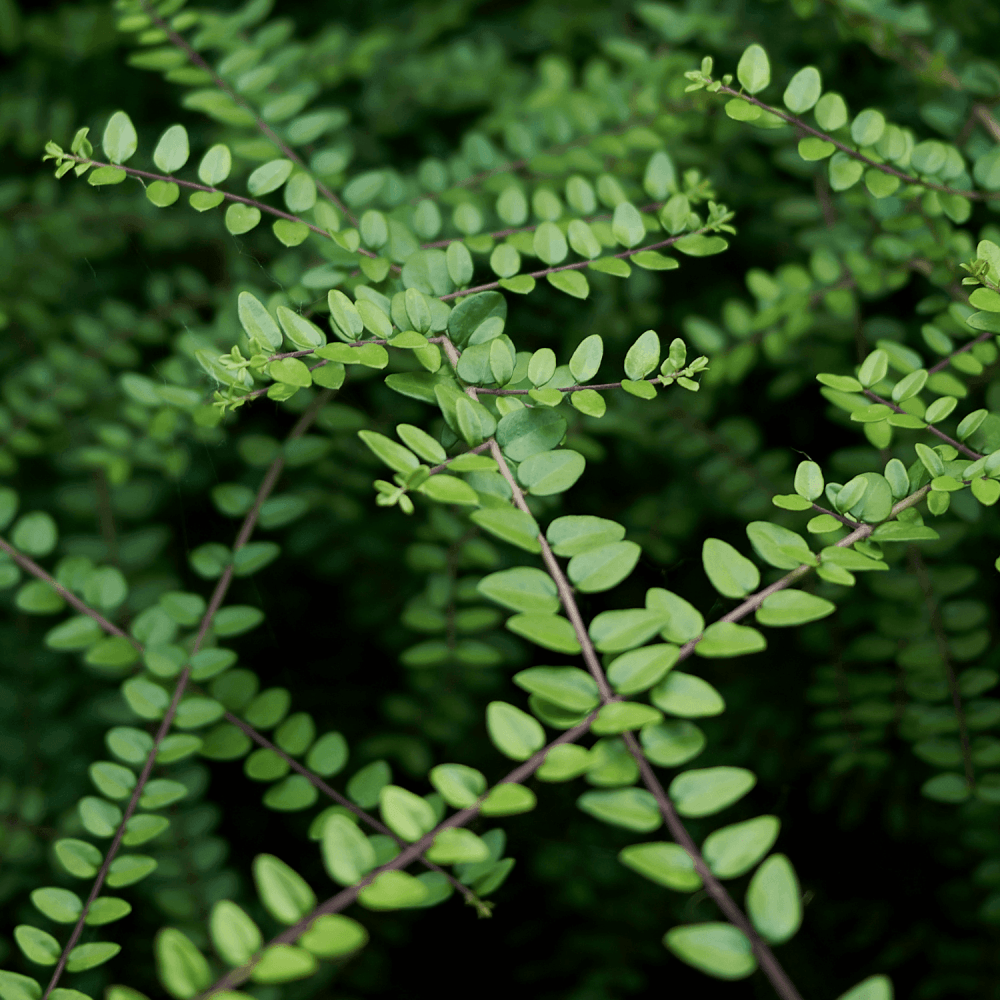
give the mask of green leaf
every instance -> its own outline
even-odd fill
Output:
[[[255,207],[233,202],[227,209],[224,220],[226,228],[232,235],[241,235],[252,230],[259,224],[261,217],[260,211]]]
[[[675,249],[690,256],[701,257],[713,255],[723,252],[728,248],[728,242],[722,237],[715,235],[708,236],[701,234],[691,233],[680,238],[673,245]]]
[[[296,358],[284,358],[270,362],[267,367],[268,373],[276,382],[298,387],[309,387],[312,383],[312,376],[307,366],[300,360]]]
[[[867,978],[840,996],[837,1000],[893,1000],[893,992],[891,980],[887,976],[881,975],[875,975]]]
[[[496,440],[508,459],[520,463],[534,455],[549,451],[561,442],[566,432],[566,420],[550,407],[524,407],[509,413],[502,417],[496,425]]]
[[[628,351],[625,358],[625,373],[630,380],[641,380],[656,370],[660,362],[660,344],[658,335],[652,330],[647,330],[638,338]]]
[[[695,652],[701,656],[714,658],[735,657],[765,650],[767,644],[763,635],[753,628],[736,624],[731,622],[720,621],[707,626],[701,639],[695,647]]]
[[[715,814],[737,801],[754,787],[757,779],[753,773],[743,768],[720,766],[687,771],[677,776],[669,786],[669,794],[680,814],[684,816],[697,817]]]
[[[255,169],[250,175],[247,182],[247,189],[252,196],[257,197],[273,192],[282,186],[291,175],[294,165],[291,160],[280,158],[268,162]]]
[[[309,236],[309,228],[304,222],[279,219],[272,223],[272,230],[279,241],[284,245],[290,247],[298,246]]]
[[[572,625],[566,618],[552,614],[533,613],[516,614],[507,620],[506,627],[517,634],[544,648],[572,655],[580,652],[580,646]]]
[[[198,169],[198,176],[203,184],[214,187],[226,180],[230,173],[232,164],[232,158],[229,148],[223,144],[218,144],[211,147],[205,154],[200,162]]]
[[[725,701],[714,687],[699,677],[679,671],[671,671],[664,680],[653,689],[650,697],[654,704],[668,714],[686,718],[706,717],[721,714],[725,709]]]
[[[517,567],[488,575],[478,582],[477,590],[486,597],[514,611],[541,613],[555,612],[560,608],[560,602],[555,584],[547,573],[533,567]]]
[[[84,971],[98,966],[108,961],[121,951],[121,945],[109,942],[93,942],[77,946],[70,951],[67,959],[66,970],[71,973]]]
[[[863,163],[842,152],[837,152],[830,158],[829,171],[830,187],[837,192],[847,190],[860,180],[864,170]]]
[[[964,776],[956,773],[941,773],[927,780],[921,787],[921,795],[934,801],[950,804],[957,804],[964,801],[970,797],[971,792],[968,782]]]
[[[429,775],[431,783],[449,805],[455,808],[464,809],[472,806],[487,788],[486,778],[477,770],[462,764],[441,764],[432,769]]]
[[[677,957],[689,965],[713,977],[725,980],[736,980],[746,978],[756,970],[757,962],[753,955],[750,942],[740,930],[728,923],[708,922],[675,927],[666,933],[663,940],[666,947]]]
[[[617,657],[607,667],[607,678],[618,694],[634,694],[648,689],[658,682],[677,660],[679,651],[678,647],[670,644],[654,644],[629,651]]]
[[[128,115],[123,111],[116,111],[110,118],[106,126],[102,140],[102,147],[106,156],[111,163],[117,165],[125,163],[133,156],[137,149],[138,137],[134,126]]]
[[[817,124],[822,129],[828,132],[835,131],[846,124],[848,117],[847,107],[843,99],[839,94],[828,92],[821,97],[817,103],[814,112]]]
[[[814,66],[808,66],[801,69],[793,76],[784,93],[783,101],[787,109],[794,114],[803,114],[812,108],[820,98],[822,91],[822,83],[819,71]]]
[[[577,802],[579,808],[593,817],[606,823],[642,833],[648,833],[658,828],[663,821],[655,798],[646,789],[630,788],[610,789],[612,790],[589,791],[580,796]]]
[[[539,723],[531,716],[512,705],[499,701],[493,701],[487,707],[486,721],[490,739],[500,752],[514,760],[526,760],[543,746],[545,741],[544,731]]]
[[[532,455],[520,463],[517,472],[518,478],[532,495],[545,496],[561,493],[573,486],[583,473],[585,466],[585,459],[577,452],[565,448],[554,451],[543,452]]]
[[[211,984],[213,978],[207,961],[187,936],[178,929],[167,927],[158,932],[154,942],[157,972],[160,982],[169,994],[179,1000],[190,1000]]]
[[[566,557],[573,557],[621,540],[625,533],[625,528],[617,522],[591,515],[569,515],[552,520],[546,533],[546,537],[556,555]]]
[[[633,570],[641,554],[641,549],[635,542],[619,541],[588,550],[573,557],[567,568],[567,574],[578,590],[587,593],[597,592],[610,589],[626,578]]]
[[[50,934],[31,925],[21,924],[14,928],[14,937],[18,946],[26,957],[34,963],[47,966],[56,964],[62,951],[58,941]]]
[[[618,856],[622,864],[655,883],[679,892],[693,892],[702,887],[702,880],[695,870],[691,856],[679,844],[660,842],[629,845],[621,851]]]
[[[765,815],[721,828],[708,836],[703,845],[702,854],[713,873],[720,878],[735,878],[747,873],[771,849],[778,835],[780,823],[777,817]]]
[[[387,437],[372,431],[362,430],[357,433],[361,439],[375,455],[391,468],[400,473],[409,473],[418,467],[420,463],[416,455],[401,445]]]
[[[808,162],[823,160],[835,152],[836,146],[832,143],[812,136],[808,136],[799,140],[797,149],[801,158]]]
[[[508,782],[503,782],[492,789],[483,801],[480,807],[480,813],[485,816],[503,816],[520,814],[534,809],[537,804],[537,798],[531,790],[519,784]]]
[[[823,598],[797,590],[786,589],[768,595],[757,610],[756,617],[758,624],[773,627],[785,627],[798,625],[817,620],[832,614],[837,609],[833,603]]]
[[[394,833],[402,839],[411,842],[418,840],[436,826],[436,817],[432,808],[426,800],[399,786],[388,784],[381,789],[379,799],[382,818]]]
[[[308,929],[298,940],[299,945],[321,958],[334,959],[347,955],[364,946],[368,940],[368,933],[361,924],[341,914],[325,914],[316,918],[310,925]]]
[[[33,890],[30,895],[31,901],[37,910],[50,919],[58,923],[75,923],[83,909],[82,899],[75,893],[64,888],[46,887]]]
[[[592,334],[584,339],[573,352],[569,362],[570,371],[578,384],[583,384],[590,380],[598,371],[603,357],[603,341],[599,334]]]
[[[647,609],[625,609],[601,612],[592,621],[589,628],[589,635],[598,651],[609,653],[621,652],[641,645],[666,626],[667,617],[662,611]]]
[[[99,926],[119,920],[128,915],[132,909],[131,905],[125,900],[115,897],[99,897],[92,903],[85,922],[89,926]],[[151,819],[162,820],[164,830],[169,822],[163,817],[147,817]]]
[[[316,907],[317,901],[315,895],[304,879],[283,861],[270,854],[260,854],[253,861],[253,876],[257,891],[265,908],[279,922],[290,925],[295,923]]]
[[[255,965],[250,977],[254,982],[265,983],[283,983],[310,976],[316,972],[319,967],[315,957],[308,950],[287,944],[276,944],[266,948]]]
[[[590,288],[585,275],[579,270],[572,270],[568,269],[548,274],[546,277],[548,282],[555,288],[573,297],[580,299],[585,299],[589,296]]]
[[[425,855],[429,861],[441,865],[487,861],[490,857],[490,849],[484,841],[469,830],[458,828],[448,828],[440,832]]]
[[[360,890],[357,900],[366,908],[379,911],[405,908],[419,905],[428,897],[428,889],[420,880],[404,872],[392,870],[380,873],[371,883]]]
[[[149,184],[146,188],[145,193],[148,200],[157,207],[162,208],[168,207],[178,200],[180,192],[177,184],[157,180]]]
[[[725,597],[734,598],[743,598],[756,589],[760,582],[760,575],[755,565],[743,556],[729,544],[718,539],[709,538],[703,543],[702,558],[705,571],[715,589]]]
[[[78,878],[90,878],[98,872],[104,856],[98,849],[88,842],[73,838],[65,838],[55,841],[54,850],[57,860],[68,873]]]
[[[786,528],[764,521],[754,521],[747,526],[746,533],[755,551],[760,558],[778,568],[787,570],[794,569],[803,564],[814,565],[816,560],[814,555],[802,537]]]
[[[874,145],[880,139],[885,129],[886,122],[884,116],[878,111],[874,109],[865,109],[856,116],[851,126],[851,136],[855,143],[860,146]]]
[[[646,606],[663,613],[666,619],[666,623],[661,632],[662,637],[671,642],[685,643],[699,636],[704,628],[704,618],[691,604],[673,593],[662,588],[652,588],[646,593]]]
[[[553,222],[547,221],[541,223],[535,231],[533,238],[533,246],[535,255],[544,263],[549,266],[559,265],[568,254],[568,247],[566,239],[559,227]]]
[[[645,236],[645,228],[640,212],[630,203],[624,200],[615,207],[612,223],[612,234],[618,243],[630,249],[641,243]]]
[[[591,725],[591,731],[597,735],[614,735],[631,730],[637,730],[648,724],[654,724],[662,720],[662,715],[658,710],[647,705],[630,702],[613,702],[602,707]]]
[[[802,922],[801,891],[794,869],[785,855],[777,854],[769,857],[758,869],[751,880],[746,896],[747,912],[757,931],[771,944],[780,944],[794,936]]]
[[[764,49],[759,44],[752,44],[743,53],[739,61],[737,69],[737,78],[744,89],[751,94],[756,94],[768,86],[770,82],[770,67],[768,58]]]
[[[153,153],[153,159],[158,169],[168,174],[172,174],[183,167],[189,158],[190,152],[187,131],[183,125],[177,124],[167,128],[161,136]]]
[[[590,751],[574,744],[561,744],[549,750],[542,765],[534,774],[537,779],[546,782],[557,782],[570,780],[585,773],[590,769],[592,762]]]
[[[477,510],[471,514],[471,520],[477,525],[497,537],[531,553],[540,553],[541,547],[538,538],[540,531],[537,524],[530,515],[518,510],[503,507]]]
[[[573,667],[533,667],[515,674],[513,680],[522,689],[538,695],[553,703],[573,712],[588,712],[598,704],[599,700],[597,685],[591,676],[584,671]]]

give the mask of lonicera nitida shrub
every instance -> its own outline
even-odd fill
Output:
[[[1000,668],[994,636],[1000,496],[1000,114],[993,3],[771,2],[274,5],[197,9],[175,0],[32,6],[0,0],[4,150],[2,273],[0,784],[0,996],[7,1000],[437,996],[471,988],[582,1000],[663,994],[858,1000],[1000,996]]]

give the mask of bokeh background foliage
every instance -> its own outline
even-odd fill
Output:
[[[651,153],[665,148],[679,172],[695,170],[737,216],[726,254],[685,258],[678,273],[635,269],[628,281],[593,272],[585,302],[540,283],[531,296],[506,296],[519,351],[551,347],[562,363],[586,334],[601,334],[615,366],[642,329],[683,337],[712,364],[698,395],[667,390],[651,403],[616,393],[603,420],[576,420],[568,443],[586,457],[590,470],[566,496],[543,500],[542,514],[593,513],[620,521],[643,550],[636,573],[613,595],[582,598],[587,617],[662,585],[683,594],[712,620],[733,606],[712,590],[701,569],[701,540],[718,536],[746,552],[745,523],[766,518],[802,530],[801,517],[775,510],[804,455],[843,483],[897,455],[912,465],[914,434],[876,441],[818,390],[817,372],[849,373],[880,342],[919,352],[930,365],[970,339],[960,267],[981,239],[998,240],[994,201],[961,208],[830,190],[824,167],[798,158],[791,129],[755,129],[724,114],[723,99],[685,93],[683,74],[710,52],[722,74],[756,41],[771,57],[771,106],[791,74],[808,63],[855,109],[873,106],[920,138],[952,143],[974,164],[995,148],[1000,72],[994,59],[1000,9],[988,0],[900,4],[839,0],[655,3],[310,3],[248,4],[231,24],[240,39],[268,29],[298,67],[310,100],[344,109],[341,123],[305,153],[331,189],[387,165],[401,185],[443,169],[445,211],[465,200],[470,175],[493,169],[481,137],[502,157],[523,158],[526,183],[596,164],[638,188]],[[119,31],[110,5],[0,0],[0,145],[1,472],[25,511],[47,511],[59,526],[49,569],[70,556],[118,569],[128,596],[116,598],[117,576],[96,578],[83,598],[126,627],[170,591],[208,592],[212,543],[229,544],[252,492],[315,388],[278,403],[262,398],[219,419],[193,351],[235,343],[237,292],[250,289],[273,306],[322,300],[337,260],[308,243],[284,247],[265,226],[233,237],[217,213],[153,207],[135,182],[96,188],[38,165],[48,139],[67,148],[78,127],[99,138],[112,111],[129,113],[146,156],[165,127],[182,120],[196,156],[219,140],[245,144],[238,170],[250,173],[260,139],[178,104],[196,80],[173,83],[135,66],[136,35]],[[942,642],[977,704],[976,767],[996,767],[995,637],[997,520],[964,492],[933,523],[941,538],[848,589],[818,584],[839,606],[834,616],[795,630],[770,631],[764,654],[698,662],[697,671],[725,695],[726,713],[698,721],[709,741],[697,764],[751,767],[759,782],[726,821],[774,812],[804,892],[804,928],[779,956],[804,997],[834,997],[869,973],[890,973],[899,997],[1000,997],[1000,834],[997,798],[921,794],[935,773],[961,769],[947,685],[913,669],[915,648]],[[263,609],[264,624],[231,644],[265,687],[284,687],[323,731],[341,731],[351,751],[340,780],[377,759],[422,794],[432,765],[458,759],[497,779],[505,770],[481,722],[487,701],[520,699],[510,673],[532,665],[530,648],[481,616],[466,660],[420,670],[399,660],[421,638],[441,575],[466,580],[510,563],[510,551],[438,509],[420,505],[412,519],[372,504],[372,479],[385,473],[355,434],[425,420],[425,408],[388,390],[377,372],[356,370],[289,462],[258,537],[280,544],[282,558],[234,583],[229,602]],[[496,893],[490,921],[453,900],[435,909],[364,915],[373,940],[359,955],[297,985],[253,988],[254,996],[431,997],[473,981],[542,998],[590,1000],[709,989],[735,997],[773,995],[763,975],[721,985],[674,959],[659,941],[670,924],[717,919],[708,896],[668,893],[620,865],[616,854],[632,837],[577,810],[578,786],[542,785],[536,811],[503,822],[515,870]],[[109,726],[134,724],[115,670],[45,646],[54,610],[7,561],[0,640],[0,964],[32,973],[11,939],[14,925],[37,919],[28,893],[59,878],[52,842],[82,832],[76,808]],[[71,984],[95,998],[113,981],[159,996],[151,942],[163,923],[196,928],[220,897],[253,904],[251,860],[263,851],[288,859],[314,886],[326,880],[318,850],[302,850],[318,810],[269,810],[239,764],[192,756],[171,775],[187,787],[155,874],[132,889],[133,912],[110,932],[123,953]],[[962,410],[990,410],[977,450],[1000,448],[996,348],[986,340],[974,363],[953,370]],[[198,394],[198,404],[141,410],[120,376],[133,371]],[[585,87],[605,103],[596,141],[550,95]],[[713,825],[689,822],[699,843]]]

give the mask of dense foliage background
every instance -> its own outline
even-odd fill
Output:
[[[323,139],[325,183],[340,192],[350,177],[389,166],[407,183],[432,158],[452,169],[442,204],[461,203],[463,177],[491,167],[469,132],[528,162],[520,177],[604,169],[638,186],[651,152],[664,147],[681,173],[697,169],[736,216],[725,254],[683,258],[678,272],[634,269],[628,281],[594,271],[585,302],[541,283],[530,296],[508,295],[508,329],[522,351],[551,346],[562,364],[585,335],[602,335],[610,374],[643,329],[683,338],[712,365],[698,394],[665,389],[653,403],[613,392],[603,420],[576,417],[567,441],[588,459],[588,472],[568,494],[539,500],[539,516],[587,512],[619,520],[644,550],[635,574],[611,595],[582,595],[584,615],[636,603],[654,585],[680,592],[712,621],[734,605],[711,589],[701,568],[702,539],[717,536],[746,552],[745,523],[769,519],[804,532],[804,517],[772,506],[806,457],[842,483],[897,456],[912,465],[915,431],[875,443],[818,389],[817,372],[850,373],[881,340],[917,351],[932,364],[971,337],[961,281],[978,239],[997,239],[996,201],[973,203],[968,221],[929,203],[830,190],[824,166],[798,158],[792,128],[760,130],[726,116],[721,98],[686,92],[684,74],[711,53],[719,75],[732,72],[748,43],[764,44],[772,64],[771,106],[798,67],[813,64],[853,111],[872,105],[919,138],[952,142],[974,163],[1000,140],[990,109],[1000,95],[995,49],[1000,8],[990,0],[898,4],[865,0],[689,0],[685,3],[451,1],[328,5],[284,0],[252,6],[238,30],[248,38],[266,21],[300,40],[301,79],[347,114],[343,126]],[[70,555],[121,568],[129,597],[106,613],[125,628],[167,591],[210,591],[190,556],[208,543],[230,544],[242,514],[215,487],[235,483],[253,490],[315,388],[278,404],[264,397],[218,418],[210,406],[140,409],[119,378],[127,371],[197,391],[207,405],[214,387],[191,357],[204,344],[225,352],[236,339],[236,294],[249,288],[271,305],[325,300],[324,278],[302,279],[327,263],[311,242],[286,248],[264,227],[233,237],[215,212],[154,208],[135,182],[98,188],[40,165],[43,147],[89,125],[95,145],[111,112],[123,109],[137,125],[145,158],[166,126],[183,121],[195,156],[237,131],[179,103],[185,86],[129,64],[137,44],[105,3],[0,0],[0,132],[5,168],[0,187],[0,475],[20,496],[20,511],[49,511],[60,531],[48,568]],[[889,573],[863,575],[853,589],[819,581],[816,591],[839,604],[836,615],[797,629],[771,630],[763,654],[698,662],[694,669],[725,696],[726,713],[698,721],[709,741],[697,764],[751,767],[760,781],[725,821],[774,812],[804,892],[804,929],[777,953],[804,998],[833,998],[870,973],[889,973],[901,998],[1000,997],[1000,830],[996,795],[941,802],[920,793],[934,773],[963,768],[942,745],[957,729],[947,686],[938,676],[915,679],[905,651],[930,642],[956,669],[996,670],[997,514],[962,492],[934,523],[941,540],[891,554]],[[403,666],[399,656],[417,643],[430,573],[470,577],[526,559],[426,503],[411,517],[373,504],[372,480],[386,474],[355,433],[427,421],[425,406],[389,391],[376,370],[352,375],[313,427],[318,451],[288,465],[260,537],[279,542],[283,558],[234,583],[228,602],[262,608],[264,625],[231,643],[264,687],[285,687],[323,731],[342,731],[352,751],[340,781],[377,758],[423,795],[430,766],[457,759],[497,779],[507,770],[482,725],[487,701],[521,699],[509,675],[533,664],[531,647],[500,629],[480,636],[492,665]],[[515,865],[486,921],[453,899],[435,909],[364,915],[373,940],[359,955],[297,985],[252,987],[253,996],[428,997],[471,988],[586,1000],[705,990],[734,997],[774,995],[762,973],[733,984],[710,981],[666,952],[660,938],[671,924],[718,918],[707,895],[669,893],[619,864],[616,853],[635,837],[578,811],[579,784],[538,785],[538,809],[502,822]],[[82,830],[74,810],[110,726],[136,721],[118,690],[123,673],[45,646],[54,621],[20,595],[28,578],[4,563],[0,647],[0,965],[37,976],[12,941],[13,925],[36,919],[28,894],[39,885],[71,884],[51,856],[54,839]],[[96,998],[112,982],[161,996],[151,952],[162,924],[196,927],[219,897],[252,907],[251,859],[266,851],[291,862],[314,885],[329,883],[307,831],[317,812],[268,810],[239,763],[190,757],[178,778],[191,788],[157,873],[128,891],[134,912],[108,931],[123,953],[67,984]],[[996,450],[1000,411],[995,349],[987,339],[977,363],[954,371],[963,414],[982,406],[992,413],[975,448]],[[603,145],[552,110],[576,86],[623,110],[598,123]],[[999,763],[989,690],[974,735],[982,773]],[[518,119],[540,122],[534,149],[518,149]],[[257,158],[254,130],[242,130],[247,173]],[[688,823],[698,842],[715,826],[710,818]],[[952,340],[937,354],[927,323]],[[577,167],[554,161],[577,148]]]

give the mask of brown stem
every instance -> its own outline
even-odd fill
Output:
[[[655,250],[675,243],[684,237],[703,234],[710,231],[709,227],[703,227],[690,233],[683,233],[655,243],[640,247],[636,247],[610,256],[621,259],[627,258],[645,250]],[[538,279],[557,272],[587,268],[592,263],[590,259],[573,263],[551,267],[530,273],[526,276]],[[444,301],[502,287],[499,280],[439,296],[440,301]]]
[[[144,10],[177,48],[181,49],[192,63],[210,75],[215,85],[252,116],[258,129],[288,159],[305,169],[305,165],[297,153],[286,144],[241,96],[236,93],[214,70],[198,52],[194,50],[184,37],[174,30],[157,14],[148,0],[141,0]],[[346,216],[353,226],[357,226],[357,220],[340,200],[321,181],[316,181],[317,190]],[[368,256],[377,256],[371,252],[362,250]]]
[[[921,554],[915,546],[908,545],[908,556],[910,564],[922,592],[939,653],[944,664],[949,691],[957,720],[962,751],[965,776],[970,789],[976,785],[967,723],[955,672],[949,651],[939,605],[934,595],[932,582]]]
[[[772,114],[798,129],[832,144],[841,152],[882,172],[896,177],[909,184],[914,184],[943,193],[957,195],[973,200],[989,200],[1000,197],[1000,192],[991,192],[985,193],[973,190],[960,190],[918,178],[883,163],[878,163],[844,143],[821,131],[806,124],[802,119],[779,110],[750,95],[720,84],[719,92],[741,99]]]
[[[80,937],[90,908],[102,889],[112,863],[120,848],[127,824],[136,810],[140,798],[149,779],[161,744],[169,732],[190,676],[190,665],[186,665],[178,677],[168,708],[159,726],[152,746],[107,853],[92,886],[91,891],[57,963],[41,1000],[46,1000],[57,985],[65,968],[68,957]],[[264,478],[253,506],[246,516],[234,545],[234,551],[238,551],[248,540],[256,524],[261,506],[271,492],[284,465],[284,458],[279,456],[272,464]],[[232,563],[218,580],[201,623],[190,655],[197,653],[228,590],[232,577]],[[327,389],[302,416],[289,435],[289,440],[301,436],[314,420],[321,406],[333,393]]]
[[[969,351],[977,344],[990,340],[995,335],[988,331],[980,334],[972,340],[963,345],[936,363],[928,369],[928,373],[932,374],[947,367],[951,360],[955,356]]]
[[[99,467],[93,470],[93,479],[95,488],[97,513],[102,537],[108,550],[108,561],[113,564],[118,564],[118,551],[117,536],[107,477],[104,469]]]
[[[927,424],[925,428],[940,439],[968,457],[978,459],[983,456],[941,431],[932,424]],[[895,412],[901,414],[907,412],[891,401],[878,396],[869,389],[864,389],[864,395],[876,402],[890,407]]]
[[[478,815],[483,796],[474,806],[457,811],[421,838],[408,846],[394,859],[370,873],[353,885],[344,889],[318,906],[310,913],[269,941],[249,963],[226,974],[198,996],[195,1000],[206,1000],[220,991],[232,989],[248,979],[264,951],[274,945],[294,942],[305,932],[313,921],[321,915],[341,912],[355,901],[359,892],[383,872],[403,869],[415,861],[431,847],[438,834],[446,829],[463,827]],[[575,741],[587,733],[596,713],[592,713],[587,719],[575,727],[563,733],[505,776],[496,784],[519,783],[527,779],[540,767],[548,753],[556,746]]]

